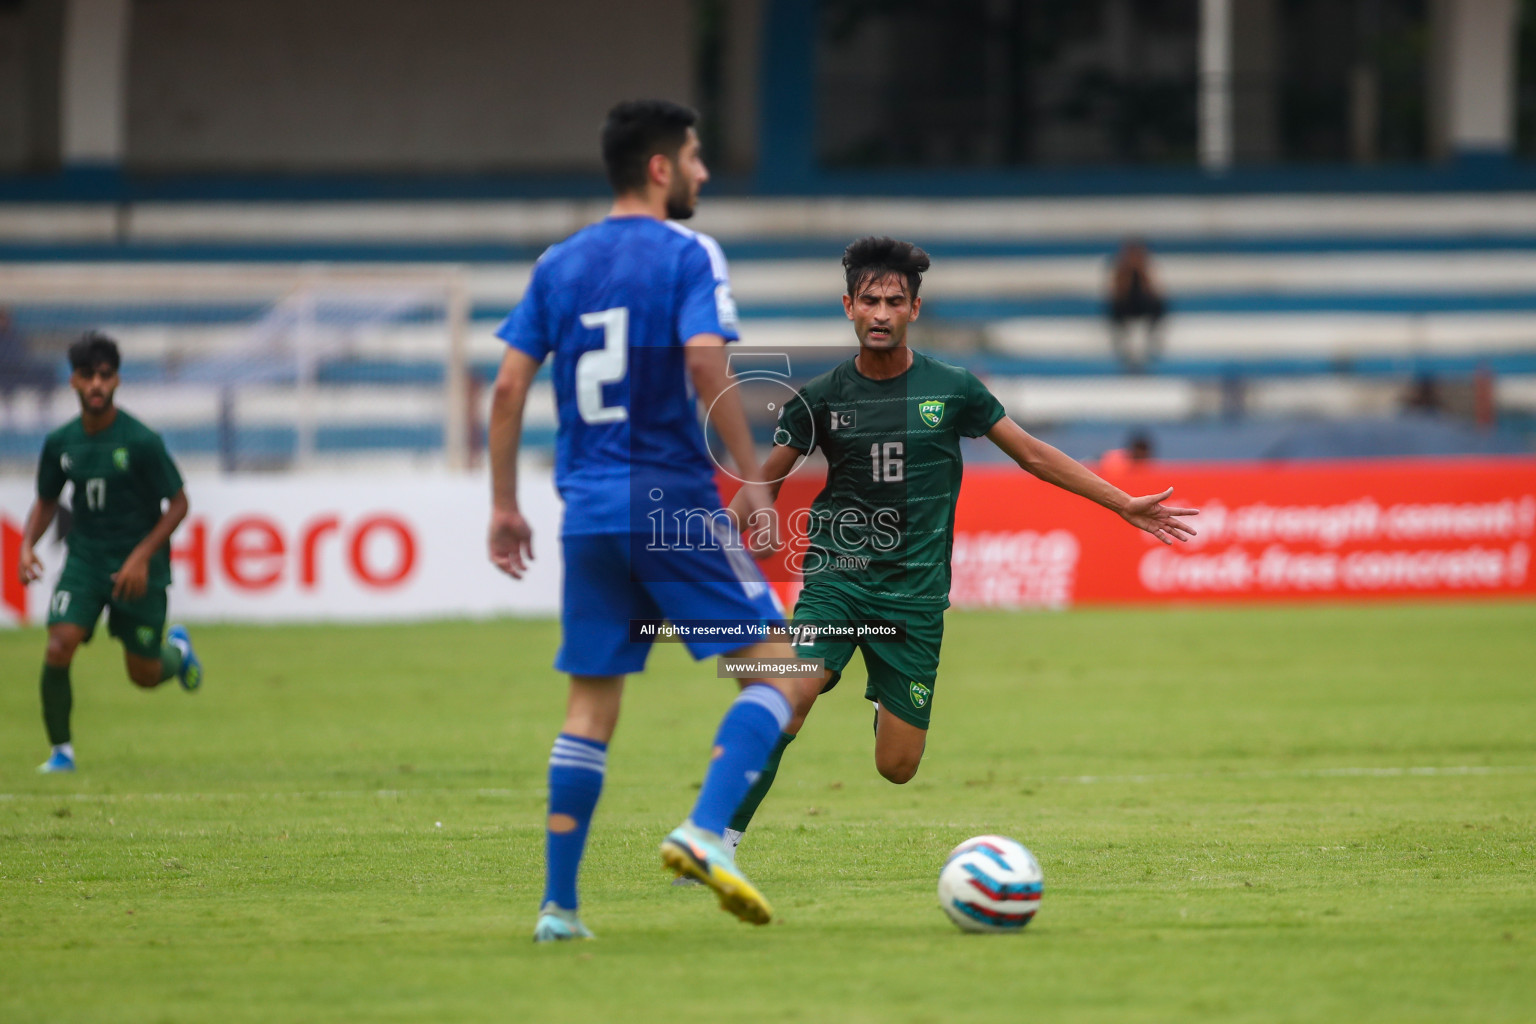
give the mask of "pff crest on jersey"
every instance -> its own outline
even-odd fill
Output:
[[[943,419],[945,407],[945,401],[930,400],[921,402],[919,409],[919,416],[928,427],[937,427]]]

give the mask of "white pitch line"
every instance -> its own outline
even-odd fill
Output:
[[[102,794],[80,793],[0,793],[0,801],[39,799],[46,800],[71,800],[96,803],[159,802],[192,802],[230,800],[286,800],[315,799],[326,800],[363,798],[392,799],[404,797],[463,796],[507,798],[519,795],[518,790],[485,788],[471,790],[437,788],[408,790],[384,789],[377,790],[281,791],[242,791],[207,793],[199,792],[177,793],[114,793]]]
[[[1109,783],[1145,783],[1175,780],[1243,780],[1300,778],[1480,776],[1536,773],[1536,766],[1514,765],[1510,766],[1463,766],[1361,767],[1234,772],[1178,773],[1097,776],[1089,775],[1058,777],[1052,781],[1086,784]]]
[[[1515,775],[1536,773],[1536,765],[1484,766],[1351,767],[1237,772],[1175,773],[1121,775],[1023,776],[1022,781],[1052,782],[1078,784],[1150,783],[1187,780],[1234,781],[1262,779],[1443,777]],[[366,798],[393,799],[412,797],[465,796],[503,799],[526,795],[529,791],[500,788],[457,789],[453,788],[422,789],[251,791],[212,793],[0,793],[0,801],[41,800],[70,800],[95,803],[160,802],[191,802],[229,800],[332,800]]]

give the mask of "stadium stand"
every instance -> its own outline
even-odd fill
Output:
[[[1159,457],[1204,459],[1530,451],[1536,415],[1536,198],[1496,193],[1339,196],[1228,196],[1026,200],[712,199],[696,223],[725,244],[748,341],[775,346],[852,346],[839,303],[841,247],[858,234],[885,233],[916,239],[934,255],[917,343],[984,373],[1015,417],[1081,459],[1118,446],[1132,427],[1152,432]],[[142,203],[125,207],[0,205],[0,293],[34,350],[56,354],[71,332],[98,325],[122,336],[136,406],[150,408],[180,453],[229,463],[230,430],[238,424],[243,465],[284,465],[296,457],[441,459],[451,420],[443,393],[450,360],[443,311],[387,298],[450,274],[464,292],[470,320],[464,362],[483,385],[501,351],[491,330],[517,300],[541,246],[604,213],[603,204],[585,200],[358,203]],[[1126,374],[1110,350],[1104,304],[1108,260],[1124,237],[1146,238],[1170,306],[1162,358],[1139,374]],[[276,310],[336,276],[389,278],[365,305],[345,314],[313,352],[309,386],[299,387],[300,362],[256,341]],[[0,446],[0,460],[31,460],[43,431],[72,412],[70,393],[18,395]],[[552,435],[553,402],[544,388],[529,419],[533,441]],[[1416,382],[1431,381],[1437,408],[1403,411]],[[223,359],[225,378],[210,377],[211,359]]]

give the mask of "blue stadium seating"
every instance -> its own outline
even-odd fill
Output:
[[[704,204],[698,227],[718,235],[730,256],[747,341],[772,345],[847,346],[852,339],[838,304],[841,245],[860,232],[893,233],[923,243],[936,258],[914,342],[964,364],[988,380],[1018,419],[1082,458],[1119,444],[1132,425],[1152,432],[1168,457],[1212,458],[1530,450],[1536,397],[1536,201],[1518,194],[1166,197],[1068,200],[723,200]],[[499,350],[490,331],[514,303],[541,246],[603,210],[600,201],[140,204],[125,213],[86,206],[57,211],[54,232],[45,205],[0,206],[0,285],[14,268],[105,266],[194,277],[209,265],[246,266],[274,275],[313,261],[368,267],[464,265],[472,299],[471,367],[480,385],[492,379]],[[6,288],[17,326],[36,337],[57,337],[104,325],[121,335],[130,357],[124,381],[152,388],[176,382],[181,353],[254,322],[270,301],[250,295],[132,296],[116,302]],[[443,386],[442,340],[417,318],[418,334],[380,346],[366,338],[318,363],[317,386],[349,395],[345,415],[316,424],[314,450],[430,452],[441,446],[442,423],[403,415],[398,396]],[[1169,300],[1164,358],[1129,376],[1109,350],[1103,300],[1109,257],[1128,234],[1146,238]],[[1466,415],[1401,417],[1398,396],[1419,378],[1435,378],[1463,391],[1476,378],[1490,388],[1499,422],[1489,429],[1470,429]],[[280,461],[296,444],[291,428],[258,423],[242,428],[242,443],[264,460]],[[210,398],[201,422],[178,422],[169,432],[186,450],[216,450],[220,435]],[[0,459],[33,450],[30,427],[0,432]],[[552,428],[547,402],[531,419],[536,435]],[[58,399],[39,416],[59,415]],[[410,317],[394,325],[410,335]]]

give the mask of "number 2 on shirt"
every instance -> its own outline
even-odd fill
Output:
[[[623,405],[607,406],[603,404],[602,385],[619,382],[627,372],[628,307],[616,307],[598,312],[582,314],[580,320],[584,327],[603,330],[604,347],[586,352],[579,357],[576,364],[576,386],[578,410],[583,421],[589,424],[617,423],[627,421],[627,410]]]

